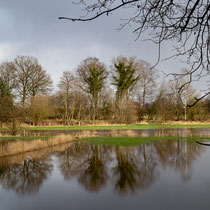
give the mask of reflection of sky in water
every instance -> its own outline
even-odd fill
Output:
[[[13,187],[14,183],[10,180],[13,185],[5,186],[1,175],[0,182],[0,209],[5,210],[21,210],[28,209],[32,210],[43,209],[108,209],[133,209],[131,210],[140,209],[184,209],[208,209],[210,203],[209,196],[210,168],[209,164],[210,154],[210,147],[206,147],[193,143],[187,143],[180,141],[165,140],[150,144],[142,145],[135,147],[105,147],[75,143],[76,144],[63,151],[51,152],[51,154],[45,154],[31,160],[36,160],[35,164],[30,167],[30,174],[37,170],[34,165],[43,169],[42,174],[36,174],[35,179],[42,177],[41,182],[36,181],[32,182],[38,190],[32,194],[22,193],[17,193]],[[116,188],[117,179],[119,181],[119,174],[114,174],[113,168],[122,166],[121,176],[123,180],[133,180],[132,171],[136,176],[137,182],[134,187],[134,192],[132,193],[128,182],[123,183],[124,189]],[[9,165],[10,169],[14,166],[24,169],[23,161],[19,165],[13,163]],[[19,172],[23,176],[27,175],[26,169],[24,174]],[[48,166],[54,165],[49,171]],[[3,160],[0,165],[5,165]],[[126,167],[129,169],[126,174]],[[96,181],[90,178],[95,177]],[[141,175],[139,179],[137,173]],[[18,179],[26,180],[20,177]],[[22,182],[24,185],[28,182]]]
[[[189,136],[201,136],[210,137],[210,129],[208,128],[183,128],[169,129],[165,128],[163,129],[149,129],[129,130],[20,130],[18,135],[25,136],[53,136],[63,134],[78,135],[91,136],[111,136],[115,137],[128,136],[146,136],[144,137],[151,136],[180,136],[184,137]],[[0,131],[0,134],[4,135],[5,134],[9,132],[7,131]]]

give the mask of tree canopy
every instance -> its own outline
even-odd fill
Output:
[[[0,65],[0,77],[7,87],[8,91],[14,95],[15,96],[19,96],[22,102],[22,106],[25,107],[25,103],[28,98],[33,97],[34,97],[39,94],[46,94],[51,91],[52,85],[52,81],[50,77],[40,64],[36,58],[28,56],[17,56],[14,60],[14,61],[9,62],[5,62]]]
[[[100,62],[99,59],[98,59],[94,57],[89,57],[82,62],[78,68],[77,71],[78,76],[81,83],[81,88],[87,93],[89,97],[91,102],[91,106],[93,111],[93,119],[95,120],[97,113],[98,106],[99,94],[102,90],[105,85],[105,80],[107,77],[107,71],[104,63]]]

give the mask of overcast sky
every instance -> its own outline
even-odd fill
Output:
[[[0,0],[0,26],[1,30],[0,37],[0,62],[13,59],[18,55],[22,55],[33,56],[37,58],[42,66],[47,70],[56,85],[64,70],[74,71],[81,61],[90,56],[98,57],[102,61],[109,67],[112,59],[120,55],[127,56],[135,56],[153,64],[157,61],[157,48],[152,43],[140,41],[141,39],[134,41],[136,37],[128,27],[120,32],[116,30],[120,24],[120,19],[128,15],[124,9],[114,14],[110,15],[91,22],[75,22],[64,20],[59,20],[58,16],[78,17],[83,14],[80,7],[72,4],[72,0]],[[166,73],[173,72],[179,72],[184,65],[177,60],[171,60],[167,62],[162,62],[156,67],[161,71]],[[169,46],[163,45],[162,57],[169,55],[171,50]],[[143,39],[147,37],[145,33]],[[161,78],[164,75],[160,73]]]

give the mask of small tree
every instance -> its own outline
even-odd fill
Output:
[[[1,97],[0,95],[0,127],[3,124],[8,128],[12,135],[16,135],[21,126],[22,119],[23,115],[22,109],[16,104],[14,102],[12,97],[11,96],[7,96]]]
[[[23,112],[22,108],[19,107],[13,103],[12,104],[12,105],[9,111],[9,117],[6,122],[6,126],[10,131],[12,135],[16,135],[19,130],[20,130],[23,116]]]
[[[11,93],[8,86],[3,80],[0,76],[0,97],[11,96]]]
[[[186,114],[187,108],[187,103],[188,105],[194,96],[195,96],[196,92],[193,88],[191,84],[189,84],[185,85],[181,90],[180,88],[181,86],[186,83],[186,81],[183,77],[182,79],[171,81],[169,81],[168,86],[168,91],[172,96],[172,102],[174,105],[175,110],[176,120],[180,120],[181,116],[185,115],[184,116],[185,122],[187,119],[187,112]]]
[[[187,108],[187,119],[193,121],[204,121],[208,119],[208,108],[205,103],[205,101],[201,101],[201,102],[194,105],[193,107]],[[193,103],[194,101],[194,99],[191,99],[189,102]]]
[[[173,102],[173,95],[169,93],[168,88],[166,83],[162,83],[160,87],[159,88],[157,95],[154,102],[153,101],[152,108],[153,114],[156,115],[156,119],[162,121],[173,120],[175,115],[175,108]]]
[[[50,98],[49,96],[39,95],[41,96],[36,96],[32,98],[31,99],[31,103],[27,110],[28,112],[29,117],[31,118],[36,126],[42,121],[48,117],[53,114],[53,109],[51,105],[50,107]]]
[[[74,75],[69,71],[64,71],[62,76],[58,85],[64,106],[64,123],[67,124],[70,117],[70,103],[72,106],[72,111],[71,115],[73,116],[73,112],[74,108],[73,104],[75,103],[75,97],[71,97],[71,93],[74,88],[74,87],[76,84],[76,79]],[[73,96],[75,96],[74,93]]]
[[[34,67],[33,75],[31,75],[30,85],[29,90],[30,90],[29,92],[30,96],[35,97],[37,95],[42,94],[46,95],[47,94],[51,91],[52,87],[52,81],[49,74],[46,73],[46,69],[45,71],[39,63],[36,67],[35,69]]]
[[[154,68],[147,62],[142,60],[138,60],[137,63],[137,71],[140,76],[140,78],[137,83],[135,91],[136,93],[137,100],[139,105],[138,107],[139,119],[143,119],[145,114],[146,114],[146,104],[151,103],[154,98],[155,93],[157,88],[158,70]]]
[[[10,93],[14,95],[15,93],[15,89],[17,85],[17,79],[14,74],[14,66],[13,62],[5,62],[1,63],[0,67],[0,71],[1,83],[4,83],[4,87],[6,84],[7,89]]]
[[[13,101],[11,93],[8,86],[7,85],[0,76],[0,125],[1,127],[3,123],[7,122],[10,118],[11,112],[13,105]]]

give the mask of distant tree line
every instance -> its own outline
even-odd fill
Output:
[[[15,131],[21,122],[37,124],[46,119],[51,120],[62,120],[64,125],[68,125],[74,122],[94,122],[101,120],[113,123],[132,123],[143,120],[150,121],[185,120],[207,120],[210,113],[210,99],[209,97],[189,109],[186,104],[193,103],[194,97],[199,97],[199,93],[197,93],[190,84],[186,85],[179,91],[181,86],[187,82],[183,79],[160,83],[159,78],[158,70],[152,67],[148,62],[132,57],[126,57],[120,56],[112,60],[112,64],[109,68],[97,58],[93,57],[89,57],[82,62],[75,71],[64,71],[58,83],[58,90],[52,93],[52,81],[50,76],[40,64],[36,58],[27,56],[17,56],[13,61],[0,63],[0,123],[11,127]]]

